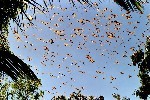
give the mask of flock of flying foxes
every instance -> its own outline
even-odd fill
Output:
[[[150,32],[149,28],[147,28],[149,24],[148,20],[150,16],[147,16],[147,23],[144,24],[143,32],[138,33],[141,27],[141,21],[133,19],[132,14],[121,9],[121,11],[115,12],[109,7],[101,8],[99,4],[95,2],[91,8],[84,7],[83,5],[74,7],[70,7],[56,6],[52,5],[48,6],[48,10],[44,14],[37,10],[37,14],[33,15],[28,14],[29,19],[33,21],[35,25],[32,26],[30,23],[23,23],[22,25],[24,30],[23,34],[18,32],[15,28],[12,28],[15,38],[18,42],[22,42],[27,41],[23,45],[19,45],[15,48],[22,49],[26,49],[30,48],[34,53],[39,52],[38,50],[46,52],[40,57],[43,57],[38,67],[35,67],[35,73],[45,75],[49,75],[49,76],[59,80],[62,77],[69,77],[70,80],[63,82],[59,87],[66,86],[70,81],[74,81],[78,78],[71,77],[71,73],[77,70],[76,74],[89,76],[89,78],[93,78],[99,80],[102,75],[101,79],[104,80],[109,79],[111,84],[118,79],[112,75],[105,77],[107,73],[107,69],[109,66],[109,62],[115,61],[113,66],[118,65],[122,62],[121,58],[125,58],[130,59],[131,54],[135,51],[135,45],[127,49],[127,47],[132,39],[137,39],[137,45],[144,46],[145,41],[140,41],[140,39],[145,38],[145,33]],[[52,73],[54,72],[41,72],[38,68],[42,66],[48,68],[46,69],[53,68],[58,69],[58,72]],[[126,74],[126,71],[123,70],[118,72],[117,71],[118,75],[123,75],[130,79],[135,70],[130,74]],[[59,49],[66,48],[62,50],[69,50],[66,54],[61,54],[65,51],[58,50],[52,52],[53,48]],[[26,31],[31,27],[40,33],[34,33]],[[35,43],[39,43],[44,45],[41,47],[34,47]],[[90,76],[88,70],[83,68],[88,67],[93,71]],[[30,63],[34,60],[32,56],[27,58]],[[58,86],[52,86],[52,90],[57,90]],[[132,66],[131,61],[130,64],[122,65],[127,67]],[[69,63],[71,66],[65,66],[64,62],[65,63]],[[30,41],[29,37],[31,37],[36,41]],[[142,14],[136,14],[142,19]],[[117,86],[113,86],[114,89],[118,90]],[[74,50],[76,52],[82,52],[81,53],[74,54]],[[40,13],[42,17],[43,16],[47,16],[44,18],[40,17]],[[84,89],[84,86],[81,86],[81,89]],[[36,23],[37,24],[41,24],[40,28]],[[83,58],[80,61],[80,56]],[[49,90],[48,91],[49,93],[53,93]],[[60,62],[57,61],[59,57]],[[99,64],[97,67],[95,63]],[[59,69],[63,70],[65,71],[61,71],[61,73]],[[66,71],[65,75],[62,73]],[[75,69],[72,69],[73,65]],[[93,68],[98,70],[92,70]],[[118,48],[123,48],[119,50]],[[121,54],[120,50],[122,50]],[[51,78],[48,79],[51,80]]]

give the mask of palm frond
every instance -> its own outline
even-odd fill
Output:
[[[31,5],[35,8],[43,12],[44,13],[43,11],[45,8],[34,0],[0,0],[0,9],[1,7],[0,11],[1,15],[0,16],[0,31],[4,30],[2,29],[6,27],[7,27],[8,24],[10,19],[12,19],[16,20],[16,23],[19,19],[20,20],[17,16],[19,13],[25,15],[25,16],[28,20],[28,16],[26,16],[26,13],[25,13],[28,7],[26,6]],[[29,21],[31,22],[30,19]],[[20,9],[20,13],[19,11]],[[17,24],[18,26],[18,23]]]
[[[137,10],[141,12],[142,14],[143,12],[143,6],[141,4],[143,3],[142,0],[114,0],[114,2],[115,2],[122,7],[124,7],[122,8],[128,11],[136,11]]]
[[[8,35],[8,24],[11,18],[12,19],[13,19],[20,28],[20,18],[18,16],[19,13],[23,15],[28,19],[30,23],[32,23],[29,19],[27,15],[26,14],[27,7],[28,5],[26,4],[29,4],[42,11],[43,11],[43,9],[41,5],[39,4],[34,0],[0,0],[0,11],[1,15],[0,16],[0,72],[3,72],[9,76],[14,80],[17,80],[19,77],[24,78],[35,80],[38,80],[37,76],[34,73],[30,68],[29,66],[16,56],[9,51],[7,36],[4,35]],[[39,8],[41,7],[42,9]],[[20,13],[19,11],[20,9]]]
[[[20,59],[9,51],[5,50],[7,51],[0,50],[0,69],[1,73],[2,71],[9,76],[14,80],[17,80],[19,78],[25,78],[34,80],[38,80],[37,76],[36,76],[32,70],[30,69],[29,65],[28,65],[25,63]]]

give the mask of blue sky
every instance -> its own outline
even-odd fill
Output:
[[[139,44],[144,50],[144,44],[146,40],[146,35],[149,35],[149,31],[150,25],[145,25],[148,21],[147,17],[150,12],[149,4],[145,4],[144,14],[140,14],[137,12],[133,12],[127,15],[126,16],[126,11],[122,10],[119,6],[114,3],[110,1],[105,1],[101,3],[98,7],[93,7],[89,8],[78,3],[76,3],[76,7],[72,7],[72,5],[65,1],[59,2],[55,1],[54,4],[55,7],[52,9],[48,8],[49,12],[43,14],[38,11],[36,13],[36,20],[33,20],[34,26],[27,26],[27,20],[22,20],[22,22],[26,23],[24,28],[26,32],[18,32],[18,34],[13,34],[13,30],[16,29],[16,25],[13,23],[11,23],[10,33],[8,38],[10,43],[10,49],[19,57],[32,66],[32,69],[41,80],[42,82],[42,88],[45,92],[44,100],[48,100],[55,95],[59,95],[62,94],[67,96],[74,91],[81,90],[84,95],[91,95],[98,96],[103,95],[106,100],[112,100],[112,93],[118,93],[122,96],[126,96],[131,98],[131,100],[137,99],[133,94],[134,90],[140,86],[139,79],[137,76],[138,72],[137,67],[132,66],[132,63],[130,57],[133,53],[133,49],[137,50]],[[28,10],[28,15],[32,16],[33,11]],[[115,21],[119,22],[121,24],[115,26]],[[125,17],[133,17],[129,19]],[[115,30],[116,28],[120,28],[119,30]],[[19,41],[16,37],[20,37]],[[114,14],[117,17],[113,18]],[[129,78],[130,74],[133,77]],[[41,1],[39,3],[43,3]]]

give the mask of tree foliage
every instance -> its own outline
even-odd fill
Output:
[[[124,7],[122,8],[128,11],[132,11],[139,10],[142,14],[143,12],[143,6],[142,5],[143,1],[141,0],[114,0],[114,2],[115,2],[122,7]]]
[[[86,96],[82,94],[80,90],[78,92],[74,92],[70,94],[70,97],[67,97],[63,95],[57,96],[55,96],[51,99],[54,100],[104,100],[104,96],[101,96],[97,97],[90,95],[92,96]],[[130,100],[130,98],[126,97],[122,97],[118,94],[114,93],[113,95],[112,93],[113,98],[117,100]]]
[[[70,97],[67,97],[63,95],[59,96],[55,96],[51,99],[54,100],[104,100],[104,97],[102,96],[97,97],[91,96],[86,96],[82,94],[80,90],[78,92],[74,92],[70,94]]]
[[[140,78],[141,87],[139,87],[139,91],[138,89],[135,94],[137,95],[135,96],[138,96],[142,99],[146,100],[150,94],[150,88],[149,90],[150,86],[150,37],[147,37],[145,48],[145,52],[144,52],[141,50],[136,51],[131,57],[132,61],[134,66],[138,65],[139,71],[138,77]]]
[[[125,97],[120,98],[122,97],[118,94],[115,93],[111,95],[117,100],[130,100],[130,98],[126,97]]]
[[[8,29],[9,21],[12,19],[19,27],[20,18],[18,18],[18,14],[22,14],[22,16],[24,15],[28,20],[28,16],[26,15],[27,5],[28,7],[27,3],[33,5],[36,9],[37,5],[40,6],[40,5],[33,0],[0,0],[0,14],[1,12],[0,19],[0,72],[1,72],[0,74],[3,74],[3,72],[11,77],[16,82],[10,82],[12,83],[6,82],[5,84],[1,83],[0,82],[1,88],[0,94],[1,96],[3,95],[5,99],[6,97],[7,99],[8,95],[12,95],[12,98],[17,98],[22,100],[26,100],[27,97],[28,99],[31,94],[31,98],[34,94],[32,93],[36,93],[34,97],[38,97],[38,93],[34,92],[38,89],[38,86],[40,82],[37,78],[36,76],[27,64],[25,63],[11,52],[9,50],[8,42],[7,38],[8,34]],[[23,77],[26,79],[22,79]],[[21,79],[18,79],[20,78],[21,76]],[[32,80],[29,80],[30,79]]]
[[[5,100],[5,99],[8,100],[8,99],[15,100],[39,100],[44,94],[44,92],[43,91],[39,89],[40,84],[41,85],[39,81],[36,81],[24,79],[18,79],[18,81],[14,82],[13,81],[9,82],[8,79],[5,78],[5,80],[0,80],[3,81],[0,85],[0,99]]]
[[[26,12],[26,11],[28,7],[28,5],[32,5],[34,8],[34,9],[38,8],[36,9],[40,9],[40,7],[43,7],[34,0],[0,0],[1,5],[0,6],[1,10],[0,8],[1,15],[0,16],[1,21],[0,19],[0,26],[1,24],[0,29],[2,32],[3,28],[7,27],[10,20],[13,19],[14,23],[15,21],[17,25],[20,26],[19,23],[21,19],[19,18],[18,17],[19,13],[20,15],[21,13],[23,18],[25,16],[30,22],[30,20],[27,15]]]

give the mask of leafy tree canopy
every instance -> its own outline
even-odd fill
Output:
[[[150,84],[150,74],[149,76],[150,70],[150,37],[147,37],[145,48],[145,52],[144,53],[141,49],[135,52],[131,57],[132,61],[134,66],[138,65],[139,71],[138,77],[140,78],[141,87],[139,87],[139,91],[138,89],[135,94],[137,95],[135,96],[138,96],[142,99],[146,100],[150,94],[150,88],[149,90]]]
[[[39,81],[36,81],[24,79],[17,79],[19,80],[15,82],[11,81],[9,81],[6,77],[5,80],[0,80],[2,81],[0,85],[0,99],[4,100],[3,99],[9,100],[7,99],[16,100],[39,100],[44,94],[44,92],[38,88],[41,86],[41,85]]]

